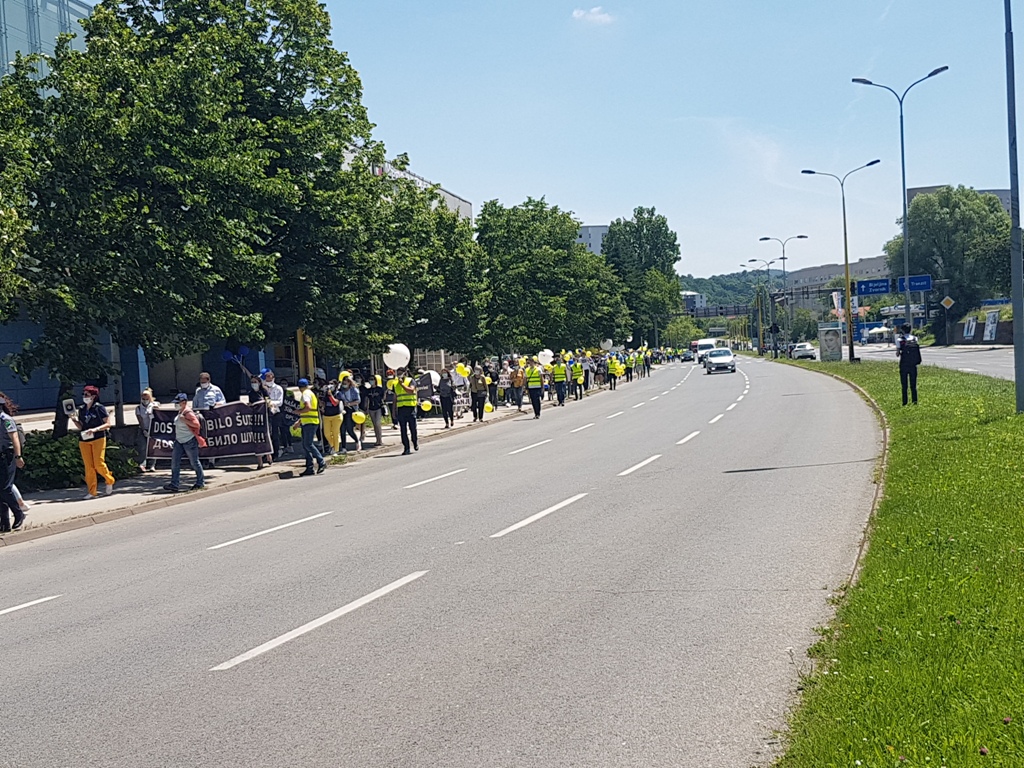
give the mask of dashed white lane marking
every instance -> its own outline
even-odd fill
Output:
[[[669,390],[667,390],[665,391],[660,394],[665,395],[669,394]]]
[[[571,433],[576,433],[584,430],[593,426],[594,426],[594,423],[590,423],[572,430],[571,429]]]
[[[206,548],[209,550],[215,550],[256,538],[271,533],[329,515],[334,512],[328,511],[280,525],[213,546]]]
[[[647,465],[662,457],[659,453],[641,462],[618,474],[620,477],[629,475]]]
[[[409,583],[426,575],[429,571],[418,571],[391,583],[334,611],[303,625],[217,666],[212,667],[209,671],[222,671],[230,669],[244,662],[252,659],[324,625],[342,616],[368,604]]]
[[[746,395],[741,395],[737,398],[737,402],[739,402],[743,400],[745,396]]]
[[[690,434],[681,440],[677,442],[677,445],[682,445],[697,437],[700,433],[699,431],[695,431]]]
[[[490,538],[499,538],[528,525],[585,497],[588,493],[580,493],[553,506],[548,508],[490,536]]]
[[[654,396],[650,398],[650,401],[653,401],[659,399],[660,396]]]
[[[714,424],[724,417],[725,414],[719,414],[711,420],[710,419],[709,424]]]
[[[621,411],[620,411],[608,416],[607,419],[612,419],[623,414],[625,412]]]
[[[512,451],[507,455],[515,455],[546,444],[552,442],[552,439],[547,439],[531,445]]]
[[[60,598],[63,595],[52,595],[54,596],[49,596],[11,607],[6,609],[0,610],[0,615],[8,614],[20,610],[40,604]]]
[[[430,483],[467,471],[468,468],[464,468],[456,470],[438,476],[403,487],[406,489],[410,489]]]
[[[737,403],[732,403],[734,404],[730,404],[726,409],[726,411],[730,411],[734,409],[737,405]]]

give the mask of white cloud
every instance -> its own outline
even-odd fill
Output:
[[[602,6],[597,6],[587,10],[578,8],[573,11],[572,18],[576,20],[599,25],[607,25],[613,22],[614,18],[611,14],[604,11]]]

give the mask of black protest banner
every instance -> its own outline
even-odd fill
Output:
[[[434,389],[432,379],[429,373],[424,373],[417,379],[417,397],[419,401],[431,400],[434,394]]]
[[[269,413],[266,402],[248,403],[236,402],[222,405],[213,409],[195,413],[200,421],[202,435],[207,442],[207,447],[199,450],[200,457],[209,458],[249,457],[269,454],[273,452],[270,434]],[[147,457],[153,459],[171,459],[175,438],[174,418],[178,414],[176,410],[154,409],[150,438],[148,444]]]

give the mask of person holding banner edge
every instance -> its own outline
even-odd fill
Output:
[[[202,465],[199,455],[200,448],[205,447],[207,443],[201,434],[201,426],[198,416],[190,407],[189,396],[185,393],[180,393],[174,398],[178,413],[173,422],[174,432],[171,479],[163,488],[173,494],[180,491],[180,480],[181,460],[183,455],[187,456],[190,464],[196,475],[196,482],[191,486],[191,490],[201,490],[205,488],[205,479]]]

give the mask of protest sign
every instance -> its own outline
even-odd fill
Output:
[[[268,408],[266,402],[249,403],[233,402],[205,411],[195,412],[201,424],[201,434],[209,444],[199,452],[201,458],[221,458],[259,456],[272,453]],[[174,421],[177,411],[157,408],[153,412],[153,418],[146,456],[151,459],[171,459],[175,437]]]

